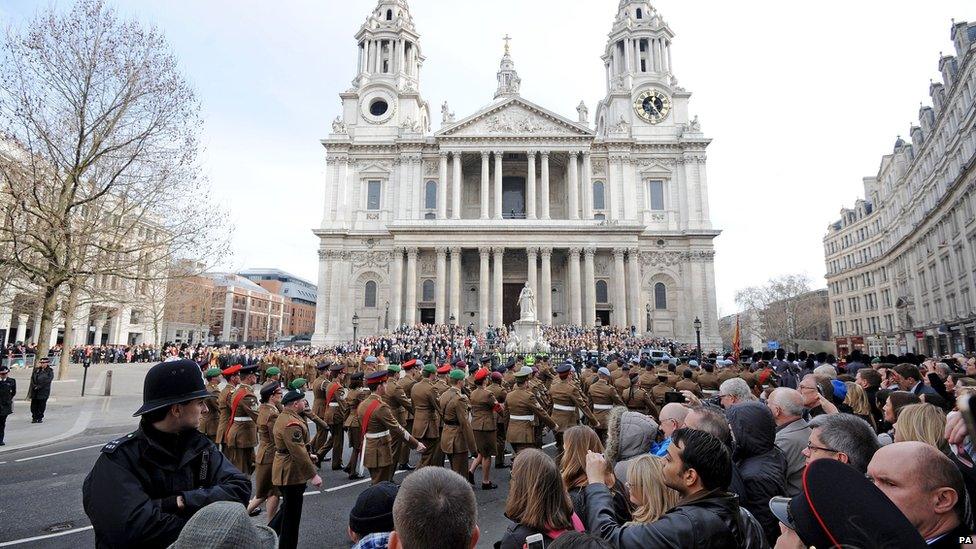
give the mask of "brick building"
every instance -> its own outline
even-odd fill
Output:
[[[298,277],[277,269],[249,269],[238,273],[238,276],[248,279],[271,293],[284,298],[284,307],[282,336],[310,336],[314,333],[317,287],[313,284]]]

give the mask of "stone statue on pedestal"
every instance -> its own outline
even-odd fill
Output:
[[[527,282],[526,282],[518,298],[518,302],[520,306],[521,314],[520,319],[534,321],[536,318],[535,298],[534,293]]]

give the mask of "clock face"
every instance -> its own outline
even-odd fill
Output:
[[[669,97],[660,91],[654,90],[646,90],[636,97],[634,107],[636,112],[642,119],[653,124],[657,124],[665,119],[669,113],[671,108],[671,101]]]

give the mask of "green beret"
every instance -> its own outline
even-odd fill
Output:
[[[455,380],[462,380],[466,377],[465,373],[461,370],[455,369],[456,370],[452,370],[449,374],[450,379]]]
[[[297,378],[292,380],[289,386],[292,389],[299,389],[304,386],[308,382],[303,378]]]
[[[266,371],[266,376],[271,376],[280,374],[280,369],[277,367],[269,367]]]
[[[204,374],[206,378],[210,379],[221,375],[221,370],[218,368],[209,368]]]
[[[532,355],[527,355],[524,360],[525,365],[531,365],[535,363],[535,357]]]
[[[387,368],[389,372],[398,373],[402,370],[401,366],[398,364],[390,364]]]
[[[429,364],[425,364],[422,369],[423,374],[424,373],[435,373],[437,369],[435,365],[431,363]]]

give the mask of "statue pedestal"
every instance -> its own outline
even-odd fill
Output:
[[[514,330],[518,340],[517,352],[525,353],[548,352],[549,347],[542,334],[541,323],[536,320],[519,320],[514,322]]]

